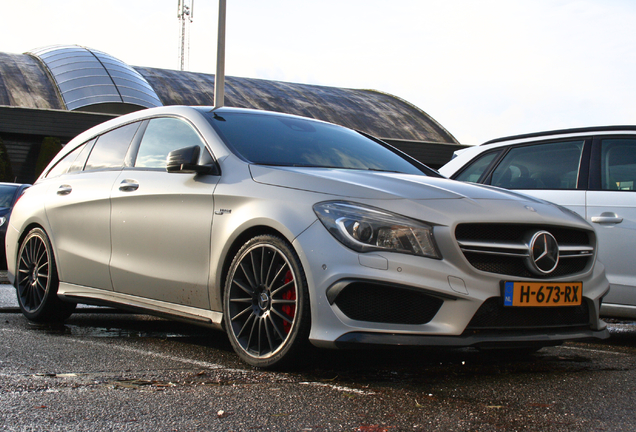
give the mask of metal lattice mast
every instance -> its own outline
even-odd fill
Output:
[[[186,45],[187,47],[187,54],[189,58],[189,25],[193,20],[193,10],[194,0],[190,0],[190,6],[186,4],[187,0],[178,0],[178,12],[177,16],[180,22],[181,29],[180,34],[180,50],[179,54],[180,66],[180,70],[185,70],[186,62]]]

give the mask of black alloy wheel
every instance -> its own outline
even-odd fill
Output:
[[[310,322],[309,300],[306,279],[298,257],[292,247],[284,240],[276,236],[263,235],[250,239],[239,251],[232,262],[226,281],[224,295],[224,319],[226,331],[235,350],[244,361],[254,366],[266,368],[277,367],[289,364],[307,344]]]
[[[70,316],[74,311],[76,304],[61,301],[57,295],[58,286],[59,282],[55,263],[50,242],[45,232],[39,228],[34,228],[27,235],[20,246],[16,270],[16,287],[19,306],[23,314],[30,320],[38,322],[51,322],[62,321]]]

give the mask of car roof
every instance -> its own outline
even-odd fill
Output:
[[[486,151],[508,146],[530,144],[536,141],[569,138],[587,137],[591,135],[636,134],[636,125],[608,125],[604,126],[585,127],[554,130],[522,134],[493,139],[482,144],[455,151],[452,159],[439,169],[440,173],[451,178],[460,171],[471,161]]]
[[[202,113],[214,111],[220,113],[231,112],[257,113],[260,115],[274,115],[298,118],[302,118],[308,121],[314,121],[321,122],[318,120],[296,116],[290,114],[243,108],[227,107],[201,106],[185,106],[172,105],[145,109],[137,111],[117,117],[95,126],[81,133],[72,139],[53,159],[49,164],[47,168],[52,166],[69,153],[80,144],[108,131],[127,124],[151,118],[157,116],[168,115],[187,116],[194,112]]]
[[[600,126],[576,128],[564,129],[531,133],[517,135],[498,138],[490,140],[480,145],[489,145],[502,142],[534,138],[538,138],[562,135],[572,135],[596,133],[601,133],[632,132],[636,132],[636,126],[632,125],[617,125],[613,126]]]

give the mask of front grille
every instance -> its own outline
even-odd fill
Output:
[[[421,292],[402,288],[366,282],[354,282],[344,288],[335,299],[335,303],[342,312],[350,319],[370,322],[419,325],[430,322],[442,306],[444,300]]]
[[[565,228],[561,227],[536,225],[516,224],[498,224],[486,223],[482,224],[461,224],[456,227],[456,235],[457,239],[474,240],[490,240],[494,242],[521,242],[526,232],[531,231],[545,230],[550,232],[560,244],[573,244],[590,245],[590,240],[588,232],[584,230]]]
[[[464,252],[465,257],[468,259],[472,266],[481,271],[500,274],[511,275],[527,278],[536,278],[537,276],[529,271],[522,260],[516,257],[492,255],[484,254],[480,253]],[[582,272],[587,266],[589,262],[589,257],[579,257],[561,261],[559,265],[548,277],[556,277],[565,276]]]
[[[522,330],[576,327],[589,327],[590,323],[589,309],[585,300],[578,306],[546,307],[509,307],[503,306],[501,297],[494,297],[485,301],[473,317],[466,329],[465,333],[478,330]]]
[[[528,278],[548,278],[568,276],[582,272],[592,264],[594,255],[594,237],[591,231],[550,226],[515,224],[459,224],[455,232],[457,241],[465,257],[474,268],[486,272]],[[547,231],[553,235],[559,246],[559,263],[555,270],[545,275],[539,275],[530,271],[526,262],[529,257],[528,237],[539,231]]]

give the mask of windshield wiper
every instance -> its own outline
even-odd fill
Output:
[[[334,169],[341,169],[363,171],[385,172],[390,173],[399,173],[403,174],[403,172],[394,170],[389,170],[376,168],[366,167],[349,167],[339,166],[303,164],[297,163],[283,163],[261,162],[252,162],[255,164],[259,165],[276,166],[280,167],[311,168]]]
[[[371,171],[378,172],[397,173],[404,174],[402,171],[390,170],[374,168],[366,168],[366,170]]]

